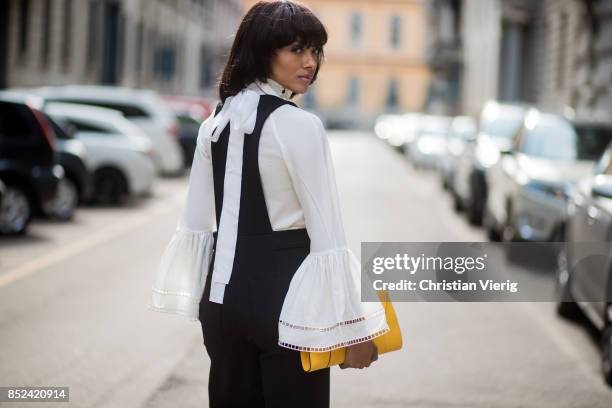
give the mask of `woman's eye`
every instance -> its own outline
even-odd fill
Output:
[[[294,47],[292,51],[297,53],[301,53],[303,49],[300,47]]]

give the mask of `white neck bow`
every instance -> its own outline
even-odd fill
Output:
[[[237,95],[227,98],[221,111],[215,116],[213,112],[200,128],[200,136],[209,139],[213,142],[217,141],[221,133],[228,123],[232,124],[230,129],[245,134],[249,134],[253,132],[256,120],[257,112],[257,108],[260,96],[255,92],[247,88],[243,88]]]

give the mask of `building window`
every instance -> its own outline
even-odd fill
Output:
[[[402,21],[400,15],[392,15],[390,22],[390,43],[392,48],[399,48],[401,44],[401,25]]]
[[[103,12],[102,37],[100,82],[103,84],[114,85],[120,82],[123,71],[123,45],[125,21],[125,17],[121,11],[121,3],[107,2],[103,2]]]
[[[362,28],[363,23],[361,14],[357,12],[352,12],[350,20],[350,29],[351,43],[355,46],[360,45],[362,36],[363,26]]]
[[[43,67],[47,66],[49,61],[50,48],[51,42],[51,0],[44,0],[43,5],[42,37],[41,56],[41,63]]]
[[[565,79],[567,38],[567,34],[568,16],[566,12],[562,12],[560,15],[559,24],[559,45],[557,53],[558,53],[556,86],[560,90],[564,89],[565,85]]]
[[[87,49],[87,60],[86,62],[88,70],[91,70],[96,66],[99,54],[98,49],[100,41],[100,15],[101,7],[99,1],[93,0],[89,3],[88,18],[88,26]]]
[[[352,107],[356,107],[358,105],[359,99],[359,79],[356,77],[351,77],[349,81],[348,88],[347,100],[347,104]]]
[[[202,88],[211,88],[214,84],[214,79],[213,61],[210,53],[206,46],[202,46],[200,50],[200,65],[201,69],[200,74],[200,84]]]
[[[138,83],[141,84],[143,62],[144,42],[144,31],[145,29],[143,21],[139,21],[136,25],[136,46],[135,53],[136,53],[134,62],[135,64],[135,74],[138,79]]]
[[[66,70],[68,70],[70,65],[70,61],[72,48],[72,42],[71,44],[72,36],[72,0],[64,0],[64,23],[63,28],[62,51],[62,62]]]
[[[30,0],[20,0],[19,19],[19,24],[20,28],[19,35],[19,52],[20,58],[24,56],[27,50],[28,44],[29,20]]]
[[[172,46],[168,45],[166,46],[162,46],[157,49],[155,53],[155,72],[158,77],[162,79],[167,81],[172,79],[174,75],[176,66],[176,50]]]
[[[388,84],[387,95],[387,99],[386,104],[388,109],[394,109],[398,107],[398,83],[396,79],[390,79],[390,80]]]

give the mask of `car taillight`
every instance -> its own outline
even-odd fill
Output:
[[[38,110],[32,107],[29,107],[36,119],[43,132],[43,134],[51,149],[54,151],[56,150],[56,139],[55,134],[51,126],[43,114]]]

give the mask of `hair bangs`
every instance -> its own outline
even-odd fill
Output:
[[[297,42],[306,47],[311,47],[316,50],[322,51],[324,46],[327,41],[327,33],[321,21],[306,7],[297,3],[286,1],[272,13],[269,35],[271,35],[270,42],[277,49],[284,47],[293,43]]]

